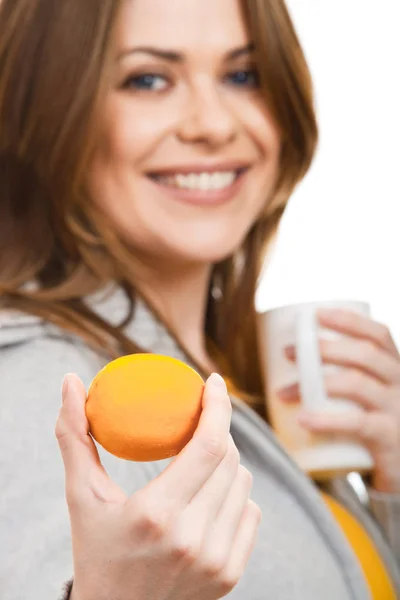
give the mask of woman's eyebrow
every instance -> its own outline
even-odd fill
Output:
[[[226,61],[230,61],[238,58],[244,55],[250,54],[254,52],[255,50],[255,45],[252,43],[250,43],[246,45],[245,46],[234,49],[228,52],[226,56]]]
[[[156,58],[176,63],[181,63],[185,61],[185,54],[177,51],[166,49],[149,46],[139,46],[130,48],[122,52],[118,56],[118,61],[122,60],[128,56],[136,54],[148,54]],[[225,58],[226,61],[230,61],[240,57],[240,56],[254,52],[254,44],[247,44],[247,45],[230,50],[226,53]]]

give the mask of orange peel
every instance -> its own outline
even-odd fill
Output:
[[[166,356],[153,354],[135,354],[119,358],[106,365],[95,377],[89,389],[86,404],[86,414],[91,435],[107,451],[120,458],[133,461],[153,461],[168,458],[177,455],[191,439],[198,424],[201,413],[204,382],[201,376],[193,369],[178,359]]]

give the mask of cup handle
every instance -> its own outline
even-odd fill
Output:
[[[326,407],[327,399],[324,380],[321,357],[319,347],[317,318],[315,308],[300,311],[296,318],[295,331],[296,329],[296,352],[299,375],[299,383],[302,401],[303,406],[309,411],[319,411]]]

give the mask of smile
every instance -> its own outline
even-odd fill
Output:
[[[160,184],[184,190],[190,190],[207,192],[208,191],[215,191],[227,189],[233,185],[243,171],[242,169],[235,170],[212,172],[208,172],[181,174],[169,175],[167,176],[155,175],[151,177]]]
[[[228,204],[236,199],[251,169],[251,165],[247,162],[232,161],[231,163],[205,164],[179,165],[157,169],[147,174],[148,178],[163,192],[165,197],[189,206],[215,208]]]

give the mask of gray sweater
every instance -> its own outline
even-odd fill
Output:
[[[54,428],[60,404],[60,387],[65,372],[77,372],[87,387],[105,361],[76,338],[32,316],[3,312],[0,318],[0,600],[57,600],[63,583],[72,576],[72,559],[68,517],[64,494],[63,467],[54,434]],[[269,427],[243,403],[232,398],[234,406],[231,432],[241,454],[242,463],[254,474],[253,498],[262,508],[263,518],[257,544],[243,579],[229,597],[235,600],[366,600],[370,597],[359,564],[312,482],[301,473],[278,443]],[[364,509],[345,480],[332,483],[331,490],[356,513],[375,540],[385,560],[400,595],[400,497],[372,493],[370,512]],[[174,341],[143,305],[139,305],[133,319],[126,329],[128,335],[147,350],[186,359]],[[132,463],[115,458],[100,449],[102,461],[112,478],[129,494],[141,488],[165,468],[167,461],[151,463]],[[119,323],[125,314],[128,301],[119,289],[106,296],[97,295],[88,301],[112,323]]]

